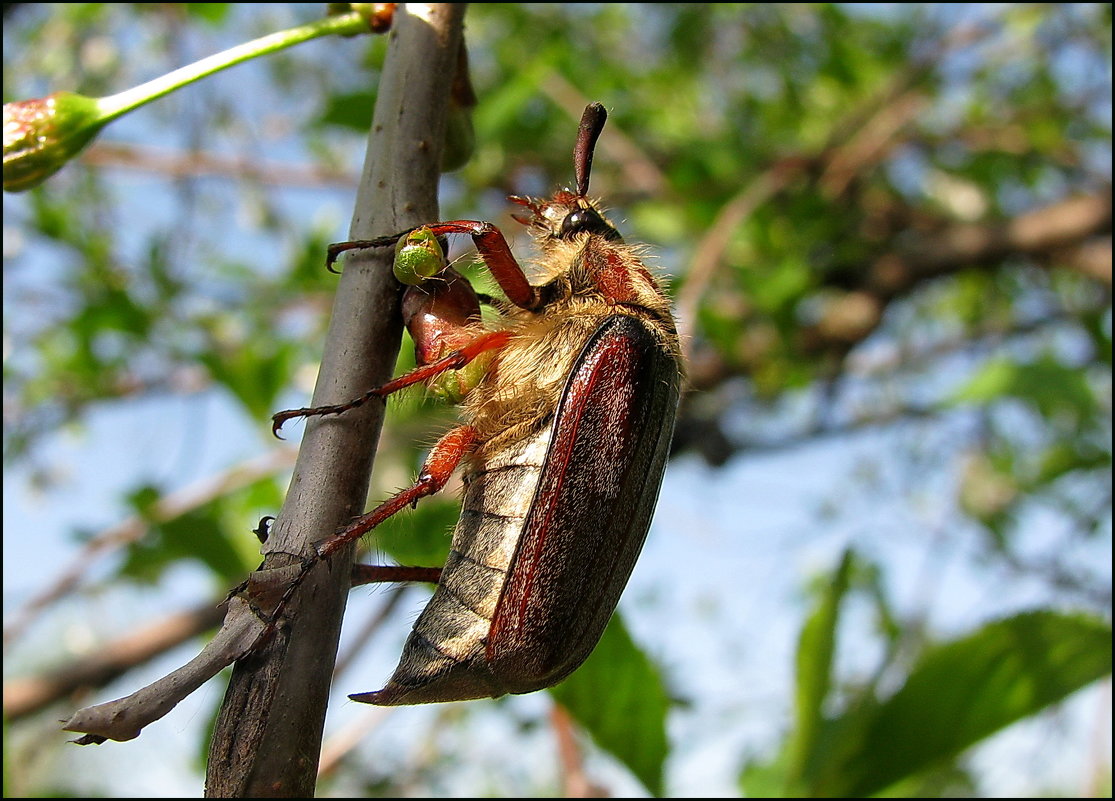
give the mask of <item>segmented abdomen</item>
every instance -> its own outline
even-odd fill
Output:
[[[356,697],[381,705],[406,704],[498,696],[508,692],[491,673],[485,661],[486,640],[542,470],[552,429],[548,424],[542,431],[492,456],[484,464],[474,464],[470,470],[461,514],[454,532],[450,554],[442,570],[441,581],[405,643],[398,668],[383,690]]]

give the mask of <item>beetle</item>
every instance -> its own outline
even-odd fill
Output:
[[[662,481],[676,415],[682,377],[679,342],[667,295],[641,259],[641,247],[626,243],[587,193],[594,149],[607,116],[603,106],[594,102],[584,110],[574,150],[575,191],[561,189],[548,199],[510,197],[528,213],[514,217],[533,232],[540,254],[535,266],[543,282],[531,285],[499,229],[490,222],[462,220],[435,223],[388,237],[331,245],[329,264],[347,249],[397,246],[396,272],[402,262],[418,262],[418,270],[408,269],[402,314],[415,343],[418,368],[346,404],[282,411],[272,418],[275,433],[288,419],[341,413],[419,382],[461,403],[461,422],[435,443],[415,482],[335,535],[318,542],[313,562],[331,555],[397,512],[442,488],[462,462],[464,495],[449,554],[432,597],[415,622],[395,671],[382,690],[349,696],[358,702],[395,705],[462,700],[536,691],[559,683],[583,663],[602,635],[644,543]],[[448,266],[432,277],[426,259],[439,259],[429,242],[450,234],[468,234],[507,300],[487,299],[501,314],[498,326],[481,321],[479,298],[467,281]]]

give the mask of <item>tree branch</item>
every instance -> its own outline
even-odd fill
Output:
[[[41,674],[5,680],[3,691],[3,708],[5,719],[11,721],[30,715],[67,696],[103,686],[171,649],[220,625],[227,614],[227,604],[209,601],[184,611],[168,615],[98,647],[95,653],[83,655]],[[393,587],[383,608],[353,639],[353,644],[346,655],[338,659],[334,676],[339,676],[397,605],[407,584],[398,584]],[[376,573],[383,568],[358,564],[353,567],[351,587],[382,580]],[[414,568],[410,581],[437,581],[433,574],[438,569]],[[159,716],[147,717],[149,723]]]
[[[1110,232],[1112,211],[1111,189],[1106,187],[1096,193],[1073,196],[1000,223],[957,224],[913,237],[893,252],[876,261],[869,274],[865,288],[881,296],[892,296],[921,281],[971,266],[984,266],[997,263],[1010,256],[1048,256],[1066,248],[1079,246],[1095,236]],[[1097,276],[1110,287],[1112,273]]]
[[[605,789],[594,784],[590,779],[585,770],[583,755],[576,739],[576,726],[568,711],[560,704],[555,701],[550,708],[550,718],[555,736],[561,769],[562,795],[568,798],[585,798],[606,797],[608,794]]]
[[[1058,255],[1084,246],[1093,239],[1111,231],[1111,195],[1109,187],[1095,193],[1070,197],[1003,222],[976,224],[956,223],[931,231],[914,233],[896,242],[894,248],[876,259],[865,274],[861,284],[830,300],[815,325],[802,329],[800,343],[807,353],[830,352],[845,353],[872,333],[881,321],[887,304],[926,281],[971,268],[996,268],[1010,258],[1028,258],[1044,265],[1061,266]],[[1110,260],[1105,273],[1093,257],[1088,268],[1079,269],[1111,288]]]
[[[943,408],[896,405],[874,410],[872,414],[839,423],[830,423],[822,419],[774,439],[741,438],[739,434],[729,435],[723,427],[725,401],[716,393],[703,392],[687,396],[680,411],[673,444],[673,452],[696,451],[711,465],[719,467],[738,452],[754,454],[780,452],[812,444],[822,439],[934,416],[942,412]],[[843,375],[850,375],[860,380],[899,376],[912,369],[930,370],[934,361],[964,349],[985,349],[999,347],[1006,340],[1035,333],[1076,320],[1079,314],[1100,311],[1100,306],[1071,310],[1049,309],[1041,316],[1005,327],[994,324],[925,346],[908,345],[900,350],[845,362]],[[696,369],[702,388],[711,389],[716,384],[737,376],[724,361],[708,362],[696,361],[690,371]],[[711,353],[710,349],[702,349],[698,354]]]
[[[285,612],[292,623],[257,652],[238,662],[211,743],[206,795],[210,797],[278,796],[311,798],[315,787],[322,731],[353,556],[351,547],[310,573]],[[459,52],[464,6],[456,4],[400,4],[389,43],[350,234],[353,239],[374,238],[436,219],[439,164],[449,92]],[[378,439],[384,404],[369,404],[345,416],[308,421],[287,499],[271,530],[264,567],[252,577],[262,585],[270,584],[267,574],[299,559],[318,540],[364,509],[373,453],[370,443]],[[358,252],[347,260],[338,290],[313,404],[340,403],[390,379],[401,336],[397,289],[390,272],[390,249]]]
[[[264,162],[244,157],[230,157],[206,151],[161,148],[142,145],[103,141],[92,145],[78,157],[85,164],[101,167],[149,172],[170,178],[194,178],[203,176],[235,182],[251,181],[262,184],[290,186],[302,188],[331,187],[348,188],[357,186],[358,176],[348,171],[314,164],[293,164],[278,161]]]
[[[326,706],[355,549],[348,548],[310,572],[284,611],[286,627],[269,627],[270,612],[316,542],[363,509],[384,405],[371,403],[342,417],[312,420],[307,426],[288,494],[264,547],[264,563],[228,602],[229,611],[215,638],[188,664],[124,699],[80,710],[66,723],[67,730],[85,732],[81,744],[130,739],[231,662],[238,660],[211,743],[206,795],[224,797],[311,797],[314,791]],[[354,238],[372,238],[436,219],[440,156],[445,133],[449,91],[460,53],[463,4],[410,4],[399,12],[390,39],[350,234]],[[390,270],[391,250],[362,252],[348,259],[339,286],[313,401],[315,405],[346,400],[390,378],[401,338],[397,287]],[[272,634],[261,646],[260,634]]]
[[[1028,259],[1048,268],[1064,268],[1089,276],[1111,291],[1110,235],[1112,206],[1109,186],[1095,192],[1067,198],[1002,222],[975,224],[951,224],[931,230],[911,232],[892,238],[890,246],[849,283],[847,273],[826,277],[819,289],[831,291],[814,323],[800,329],[797,346],[813,356],[833,354],[842,357],[876,330],[889,303],[909,293],[927,281],[972,268],[996,269],[1010,259]],[[731,378],[748,375],[752,367],[767,356],[762,350],[743,363],[728,364],[716,348],[694,347],[686,375],[693,390],[707,390]],[[744,319],[740,331],[748,327]]]

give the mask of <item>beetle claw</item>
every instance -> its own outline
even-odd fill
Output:
[[[272,420],[272,434],[278,439],[282,440],[286,439],[280,435],[280,430],[288,417],[282,412],[280,412],[273,415]]]
[[[266,543],[270,533],[271,525],[275,520],[274,516],[269,515],[262,518],[261,519],[256,529],[253,529],[253,533],[257,536],[261,543]]]

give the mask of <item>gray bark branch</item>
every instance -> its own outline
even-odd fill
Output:
[[[353,557],[352,547],[311,572],[283,614],[291,622],[259,651],[238,662],[211,743],[206,795],[210,797],[310,797],[314,791],[326,707]],[[464,7],[456,4],[400,5],[391,34],[350,233],[354,240],[390,234],[438,218],[437,187],[448,97],[459,49]],[[308,421],[286,501],[271,530],[261,574],[285,567],[363,509],[384,408],[383,403],[370,403],[347,414]],[[390,273],[391,250],[354,252],[345,262],[312,404],[342,403],[391,378],[401,336],[397,285]]]
[[[77,711],[63,728],[84,733],[81,744],[130,739],[229,664],[237,661],[210,747],[205,795],[212,797],[310,797],[314,793],[327,702],[353,562],[351,547],[313,569],[283,611],[284,623],[261,644],[259,636],[267,631],[267,614],[318,542],[363,510],[384,408],[383,403],[370,403],[341,416],[309,420],[286,499],[264,547],[264,563],[229,602],[229,610],[215,638],[189,663],[125,698]],[[350,232],[351,239],[376,238],[438,219],[437,192],[450,89],[460,50],[465,4],[410,4],[400,7],[391,33]],[[312,405],[342,403],[391,378],[401,338],[397,283],[391,274],[392,249],[351,253],[339,283]]]

